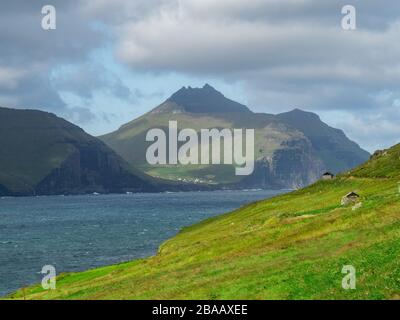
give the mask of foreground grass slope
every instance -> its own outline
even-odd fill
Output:
[[[56,291],[43,291],[39,285],[18,291],[10,298],[47,299],[400,299],[400,200],[398,183],[400,179],[400,144],[354,171],[345,174],[332,181],[321,181],[307,188],[268,200],[252,204],[231,213],[208,220],[183,230],[175,237],[162,245],[157,255],[150,258],[78,273],[61,275],[58,279]],[[343,265],[354,265],[357,271],[357,289],[346,291],[341,286]],[[353,190],[361,195],[362,207],[356,210],[340,205],[341,196]]]

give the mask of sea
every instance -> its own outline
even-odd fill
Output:
[[[225,190],[208,192],[179,192],[175,193],[100,195],[23,197],[19,198],[7,197],[0,198],[0,298],[22,287],[41,282],[43,266],[50,265],[55,267],[57,274],[65,272],[75,272],[155,255],[159,246],[166,240],[178,233],[183,227],[191,225],[208,218],[231,211],[249,203],[274,196],[286,192],[285,190],[251,190],[229,191]]]

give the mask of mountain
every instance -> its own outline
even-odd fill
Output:
[[[307,185],[317,180],[323,172],[328,171],[335,173],[347,170],[369,159],[369,154],[347,138],[342,131],[330,127],[321,121],[317,115],[296,109],[290,112],[278,115],[255,113],[245,106],[229,99],[209,85],[200,88],[183,87],[160,105],[144,115],[124,125],[115,132],[99,137],[128,162],[152,176],[175,181],[186,181],[223,187],[248,188],[296,188]],[[179,129],[189,128],[194,129],[199,133],[200,129],[229,128],[255,129],[255,170],[251,176],[236,176],[234,165],[149,165],[146,160],[146,151],[151,143],[145,141],[146,133],[153,128],[159,128],[168,131],[168,123],[172,120],[177,121]]]
[[[342,130],[333,128],[322,122],[318,115],[308,112],[303,111],[295,108],[293,111],[285,113],[279,114],[276,117],[280,120],[303,133],[308,138],[318,155],[323,161],[326,167],[334,173],[345,171],[358,165],[366,161],[370,157],[369,153],[363,150],[354,142],[348,139]]]
[[[377,152],[367,163],[332,180],[320,181],[304,189],[263,201],[250,204],[231,213],[212,218],[182,230],[178,235],[162,244],[157,255],[148,258],[78,273],[64,274],[57,279],[57,290],[43,290],[40,284],[17,292],[8,298],[14,299],[125,299],[164,300],[168,299],[217,300],[236,300],[257,299],[278,300],[282,299],[297,300],[368,300],[399,299],[400,205],[398,184],[400,177],[400,144],[390,149]],[[349,274],[344,267],[349,265],[355,268],[356,290],[345,290],[341,285]],[[357,205],[341,205],[342,197],[352,191],[360,196]]]
[[[229,99],[206,83],[202,88],[198,88],[184,87],[175,93],[160,106],[152,111],[156,113],[161,112],[176,112],[199,113],[208,113],[239,112],[250,113],[251,111],[245,106]]]
[[[156,188],[148,181],[144,175],[136,171],[118,155],[101,141],[91,136],[78,127],[50,113],[32,110],[16,110],[4,108],[0,108],[0,195],[39,195],[105,192],[140,191],[152,191]]]

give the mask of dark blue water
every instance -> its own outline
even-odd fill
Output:
[[[26,285],[42,281],[40,271],[44,265],[52,265],[56,267],[57,273],[69,271],[79,271],[148,256],[155,254],[160,244],[177,233],[182,227],[191,225],[202,220],[237,208],[247,203],[270,197],[283,191],[229,191],[121,195],[29,197],[25,198],[0,198],[0,296]]]

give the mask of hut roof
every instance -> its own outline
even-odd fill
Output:
[[[348,198],[353,197],[360,197],[358,194],[352,191],[352,192],[349,193],[344,196]]]

